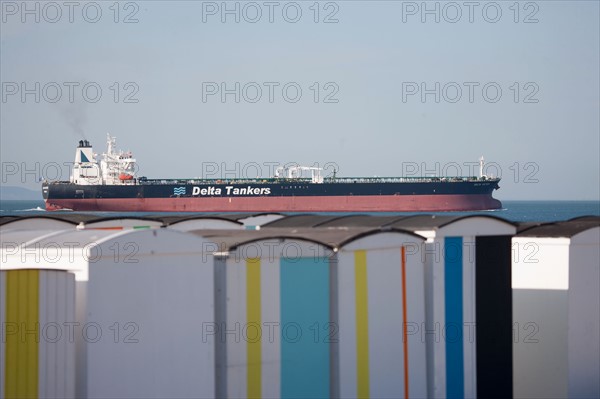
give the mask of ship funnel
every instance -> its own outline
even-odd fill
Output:
[[[79,184],[99,184],[99,169],[93,151],[92,147],[87,140],[80,140],[76,151],[74,163],[70,180],[72,183]]]
[[[76,151],[75,160],[75,164],[88,163],[95,163],[92,146],[86,141],[80,141],[80,145],[77,147]]]

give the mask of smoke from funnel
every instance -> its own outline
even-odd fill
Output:
[[[75,102],[64,105],[61,109],[61,115],[65,122],[70,128],[74,135],[75,135],[79,138],[87,139],[85,133],[85,129],[87,122],[87,107],[85,102]]]

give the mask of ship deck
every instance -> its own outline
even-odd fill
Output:
[[[216,179],[196,178],[162,179],[152,179],[138,178],[137,184],[152,185],[183,184],[205,185],[214,184],[278,184],[293,183],[316,184],[355,183],[372,183],[376,184],[387,183],[409,183],[456,182],[499,181],[499,178],[483,178],[472,176],[446,177],[436,177],[421,176],[417,177],[348,177],[324,178],[323,183],[314,183],[311,178],[251,178]]]

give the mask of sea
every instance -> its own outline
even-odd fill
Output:
[[[355,214],[390,215],[407,216],[419,214],[454,215],[458,216],[480,214],[497,216],[512,222],[549,222],[562,221],[584,216],[600,216],[600,201],[502,201],[504,209],[486,211],[425,213],[357,213]],[[40,200],[0,200],[0,216],[16,216],[49,215],[75,212],[69,211],[62,211],[48,212],[44,210],[44,202]],[[81,212],[101,216],[124,216],[147,217],[171,215],[192,215],[195,213],[169,213],[135,212],[131,213],[117,212]],[[348,215],[351,213],[321,213],[328,215]],[[285,214],[298,214],[289,212]]]

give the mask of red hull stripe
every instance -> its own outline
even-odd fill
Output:
[[[46,199],[46,210],[71,209],[77,211],[113,211],[136,212],[360,212],[370,212],[465,211],[495,209],[501,208],[501,202],[488,195],[470,195],[417,195],[345,196],[327,197],[323,196],[281,197],[245,197],[241,198],[225,197],[203,198],[145,198],[123,199]]]

